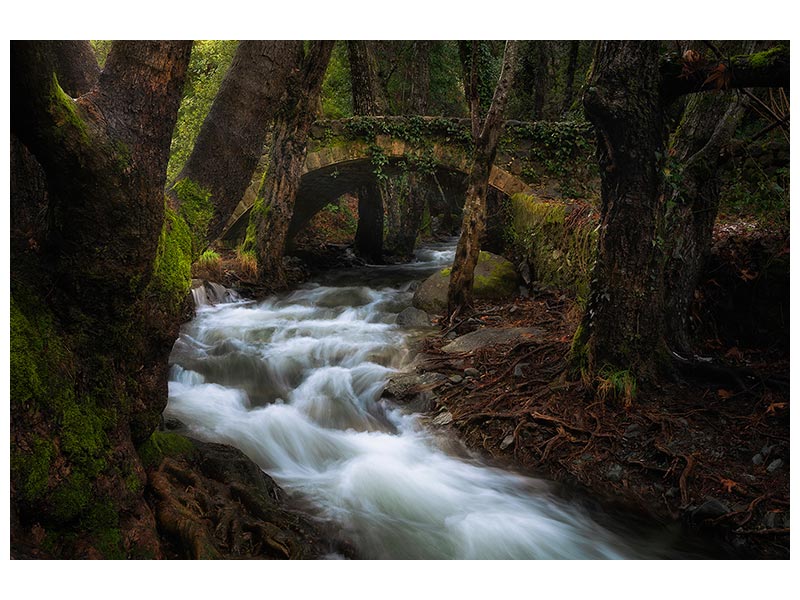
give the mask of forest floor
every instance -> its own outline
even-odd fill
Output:
[[[789,352],[778,347],[727,347],[714,335],[701,350],[718,368],[674,375],[671,380],[639,389],[634,399],[626,401],[601,388],[590,389],[576,377],[570,377],[566,358],[580,315],[571,297],[549,289],[530,296],[503,303],[477,303],[475,315],[446,337],[436,335],[426,339],[415,371],[429,384],[417,387],[433,399],[432,423],[454,429],[467,446],[515,467],[588,489],[593,497],[664,522],[680,521],[693,532],[719,541],[733,557],[789,558]],[[454,334],[497,327],[524,327],[542,330],[509,343],[488,345],[460,354],[442,351]],[[446,375],[425,378],[425,372]]]

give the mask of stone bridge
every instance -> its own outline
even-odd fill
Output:
[[[440,193],[452,197],[447,200],[457,206],[463,206],[466,176],[470,170],[471,152],[470,124],[469,119],[410,116],[406,117],[361,117],[332,121],[318,121],[311,127],[306,160],[289,233],[290,240],[320,210],[346,193],[354,193],[367,183],[411,170],[431,175]],[[507,121],[505,125],[488,185],[507,196],[520,192],[529,193],[546,198],[574,196],[575,182],[589,180],[580,172],[589,169],[591,150],[591,133],[586,126],[569,123]],[[222,239],[231,243],[243,238],[251,209],[269,159],[268,153],[263,157],[248,189],[226,226]]]

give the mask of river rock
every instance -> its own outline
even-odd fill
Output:
[[[767,467],[767,471],[769,472],[773,472],[778,469],[783,465],[783,460],[781,459],[774,459]]]
[[[396,324],[401,327],[407,328],[424,327],[429,327],[431,324],[428,314],[423,310],[413,307],[408,307],[402,311],[397,315]]]
[[[514,295],[517,290],[517,275],[512,263],[501,256],[481,251],[475,273],[473,296],[479,299],[505,299]],[[431,276],[420,284],[413,296],[413,306],[432,314],[441,314],[446,310],[447,302],[447,292],[451,268],[446,268]]]
[[[441,348],[442,351],[449,353],[456,353],[469,352],[485,346],[508,343],[517,341],[524,337],[542,336],[544,331],[538,328],[524,328],[520,327],[498,328],[485,327],[459,337]]]
[[[480,372],[475,368],[470,367],[464,370],[464,374],[466,377],[479,378],[480,376]]]

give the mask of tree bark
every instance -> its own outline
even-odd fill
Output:
[[[292,63],[292,58],[302,47],[302,41],[241,41],[238,46],[235,55],[199,133],[191,154],[171,190],[173,197],[181,195],[181,182],[193,182],[205,194],[210,194],[213,213],[204,238],[211,242],[218,237],[247,188],[264,149],[268,128],[277,111]],[[197,188],[185,187],[188,193],[197,192]]]
[[[59,84],[66,94],[71,97],[76,98],[90,91],[97,82],[100,70],[95,53],[89,41],[56,41],[52,42],[55,59],[55,67]]]
[[[666,212],[668,262],[665,271],[666,295],[665,305],[666,333],[670,349],[686,357],[691,351],[689,323],[689,309],[710,250],[713,228],[719,207],[720,181],[720,169],[728,157],[726,149],[744,113],[744,105],[738,96],[733,94],[692,96],[685,110],[681,125],[673,137],[668,166],[676,171],[669,174],[677,181],[670,187],[668,178],[668,202]]]
[[[264,181],[251,211],[246,247],[255,246],[258,263],[259,279],[275,289],[286,288],[283,260],[289,226],[306,156],[308,132],[315,117],[315,108],[333,46],[333,41],[319,41],[313,43],[305,57],[301,47],[292,60],[292,72],[287,82],[286,91],[279,114],[275,121],[270,164]]]
[[[590,372],[595,373],[604,369],[629,370],[644,375],[651,375],[663,343],[663,248],[664,244],[662,159],[665,147],[663,114],[658,67],[658,42],[601,42],[597,49],[593,71],[584,99],[586,114],[596,129],[598,138],[597,147],[602,187],[601,221],[598,252],[587,310],[577,337]]]
[[[75,558],[142,550],[159,553],[154,522],[140,489],[145,477],[134,447],[152,434],[167,398],[167,357],[178,326],[178,315],[163,307],[154,307],[144,291],[152,275],[164,219],[164,183],[170,144],[191,48],[191,42],[114,42],[105,69],[91,91],[74,101],[57,82],[62,79],[58,44],[47,42],[13,42],[11,49],[11,131],[28,150],[17,147],[11,167],[46,181],[46,190],[15,185],[12,220],[18,223],[20,203],[30,197],[46,208],[48,224],[43,235],[28,243],[12,243],[13,343],[29,353],[17,354],[12,380],[18,381],[11,402],[13,447],[18,465],[36,459],[35,446],[45,439],[48,450],[40,487],[33,494],[24,468],[15,470],[11,504],[21,523],[40,523],[52,534],[57,556]],[[104,520],[89,527],[83,517],[96,506],[109,507]],[[98,544],[92,527],[114,527],[113,541]]]
[[[142,287],[149,277],[164,214],[163,188],[169,148],[190,49],[189,42],[115,42],[97,86],[76,101],[65,94],[54,77],[56,49],[47,43],[14,43],[12,81],[18,92],[12,98],[12,120],[15,132],[36,156],[47,174],[50,197],[50,234],[47,243],[61,273],[76,293],[92,286],[94,280],[107,297],[116,291],[128,297],[132,274],[140,275]]]
[[[492,101],[478,136],[474,141],[475,147],[472,164],[468,178],[461,235],[459,239],[448,287],[448,320],[451,322],[463,312],[471,308],[474,277],[474,270],[477,264],[480,251],[480,241],[485,228],[486,214],[486,195],[490,173],[495,156],[503,122],[503,114],[514,78],[514,74],[517,64],[518,42],[508,41],[505,48],[502,68]]]
[[[356,253],[370,263],[380,264],[383,260],[384,198],[377,180],[363,186],[357,191],[358,201],[358,222],[354,242]],[[384,105],[377,75],[377,69],[370,43],[363,41],[348,41],[347,44],[350,67],[354,115],[371,116],[382,114]]]

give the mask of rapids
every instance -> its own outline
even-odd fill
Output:
[[[295,291],[258,302],[243,302],[199,307],[196,319],[184,326],[171,355],[172,372],[166,416],[179,419],[195,438],[229,444],[242,450],[286,490],[310,503],[319,517],[334,522],[365,558],[475,559],[626,558],[657,558],[676,555],[662,536],[622,534],[621,528],[603,525],[579,503],[565,500],[553,483],[493,467],[464,451],[450,451],[456,445],[427,430],[422,419],[380,397],[389,376],[410,364],[409,340],[421,331],[403,330],[395,324],[396,315],[411,303],[413,282],[452,262],[455,247],[451,243],[419,249],[416,262],[398,267],[374,266],[335,273]]]

